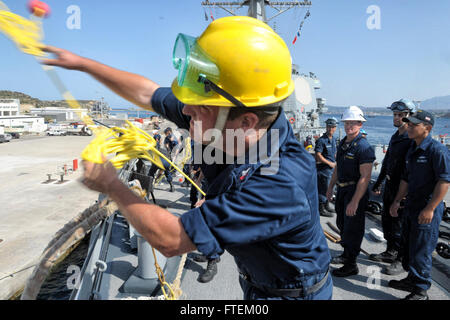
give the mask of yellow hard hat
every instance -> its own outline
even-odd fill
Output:
[[[254,18],[241,16],[234,16],[218,19],[211,23],[199,38],[195,38],[179,33],[175,44],[173,62],[179,74],[172,84],[172,90],[177,99],[186,104],[194,105],[235,106],[251,107],[272,104],[287,98],[294,91],[294,83],[291,78],[292,64],[290,53],[284,41],[266,24]]]

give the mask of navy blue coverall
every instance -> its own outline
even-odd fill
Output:
[[[389,212],[391,206],[397,194],[402,174],[404,170],[406,162],[406,155],[413,141],[408,137],[407,130],[402,134],[397,130],[390,140],[388,149],[382,163],[382,167],[379,175],[372,189],[377,190],[383,182],[386,179],[383,195],[382,227],[385,239],[387,243],[387,251],[394,251],[402,255],[402,246],[401,242],[403,209],[398,209],[398,217],[392,217]]]
[[[319,203],[325,204],[327,201],[326,193],[333,173],[333,168],[324,163],[318,163],[316,167],[317,169],[317,176]],[[315,148],[315,152],[320,152],[324,158],[332,162],[336,162],[335,158],[337,149],[337,142],[334,136],[330,139],[325,132],[316,142]]]
[[[360,132],[347,148],[345,143],[346,137],[340,142],[337,152],[337,178],[339,183],[345,183],[349,185],[341,187],[338,185],[337,190],[335,208],[337,214],[336,223],[341,233],[341,244],[344,249],[344,256],[351,263],[356,263],[356,259],[359,253],[365,230],[365,212],[369,197],[369,190],[367,189],[360,201],[355,215],[351,217],[346,215],[346,207],[351,200],[356,190],[358,180],[360,179],[360,165],[368,163],[373,163],[375,159],[375,154],[373,149],[370,145],[367,140],[363,138]]]
[[[435,186],[440,181],[450,182],[450,161],[449,150],[443,145],[428,135],[418,147],[414,141],[406,156],[406,168],[402,177],[408,184],[408,191],[406,203],[404,211],[405,217],[402,234],[405,239],[406,248],[402,263],[405,270],[409,271],[408,276],[416,286],[423,290],[428,290],[431,285],[432,253],[435,249],[437,244],[439,231],[439,225],[442,219],[444,208],[443,201],[438,205],[434,211],[433,217],[430,224],[418,224],[418,218],[420,213],[426,206],[432,197]]]
[[[278,132],[278,146],[270,149],[267,153],[271,162],[278,160],[278,171],[267,176],[263,171],[274,164],[258,161],[251,163],[247,161],[243,164],[201,164],[202,171],[208,183],[206,201],[201,207],[192,209],[181,216],[181,221],[187,234],[200,252],[207,256],[220,255],[226,250],[233,256],[240,272],[240,283],[246,299],[332,299],[332,279],[328,272],[331,256],[319,220],[316,173],[314,160],[295,138],[292,129],[282,111],[276,121],[266,133],[268,137]],[[176,99],[169,88],[160,88],[153,94],[151,105],[156,112],[173,122],[180,128],[188,129],[190,117],[182,114],[183,104]],[[280,289],[288,289],[283,294]]]

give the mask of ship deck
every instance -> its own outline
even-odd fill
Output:
[[[243,300],[243,295],[239,285],[237,269],[232,256],[226,250],[218,264],[218,273],[210,283],[200,283],[197,279],[206,267],[206,263],[197,263],[192,258],[194,253],[189,253],[183,268],[181,287],[182,293],[179,300]],[[359,271],[358,275],[345,278],[333,278],[334,287],[333,292],[333,300],[396,300],[405,297],[408,293],[388,287],[388,281],[394,279],[401,279],[407,276],[407,272],[394,276],[389,276],[381,273],[381,269],[388,264],[380,262],[369,261],[367,254],[361,252],[357,260]],[[175,178],[176,191],[172,193],[168,191],[169,187],[164,178],[162,183],[155,188],[155,195],[157,203],[165,207],[174,214],[181,214],[189,209],[189,188],[182,188]],[[450,300],[450,287],[448,262],[434,253],[433,260],[433,283],[428,293],[430,300]],[[134,262],[126,272],[122,269],[119,274],[114,275],[108,274],[120,270],[114,267],[113,263],[107,262],[112,268],[106,271],[104,277],[107,281],[104,289],[106,294],[102,295],[102,299],[142,299],[151,298],[137,294],[124,294],[119,292],[119,288],[127,277],[123,273],[132,273],[138,259],[134,256]],[[368,233],[371,228],[381,229],[380,217],[367,213],[366,220],[366,233],[363,240],[362,249],[369,253],[378,253],[384,251],[386,244],[374,240]],[[335,224],[335,218],[320,217],[323,230],[333,233],[327,223]],[[332,256],[340,255],[342,248],[339,244],[328,241],[329,248]],[[125,251],[119,247],[112,250],[117,252],[116,259]],[[118,262],[122,267],[126,264],[123,260]],[[332,270],[340,265],[331,265]],[[111,240],[112,244],[117,245],[117,241]]]

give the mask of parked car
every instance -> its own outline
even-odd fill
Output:
[[[9,142],[6,138],[4,134],[0,134],[0,143]]]
[[[6,142],[10,142],[12,139],[12,138],[11,134],[7,133],[4,134],[6,140],[8,141]]]
[[[52,136],[64,136],[68,133],[66,131],[60,130],[49,130],[51,131],[47,131],[47,135]]]
[[[13,139],[19,139],[20,137],[20,133],[16,132],[12,132],[11,135]]]

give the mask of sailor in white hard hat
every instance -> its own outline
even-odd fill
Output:
[[[333,258],[332,263],[345,265],[339,269],[333,270],[333,276],[344,277],[358,274],[356,259],[360,251],[365,228],[365,211],[369,197],[368,186],[371,177],[372,165],[375,159],[375,152],[366,139],[363,139],[360,131],[363,124],[366,120],[361,109],[356,106],[350,106],[343,114],[341,119],[344,123],[346,135],[339,145],[337,150],[336,165],[327,192],[327,197],[331,202],[334,186],[338,185],[335,206],[337,216],[336,223],[340,231],[341,239],[341,243],[344,248],[343,255]]]

